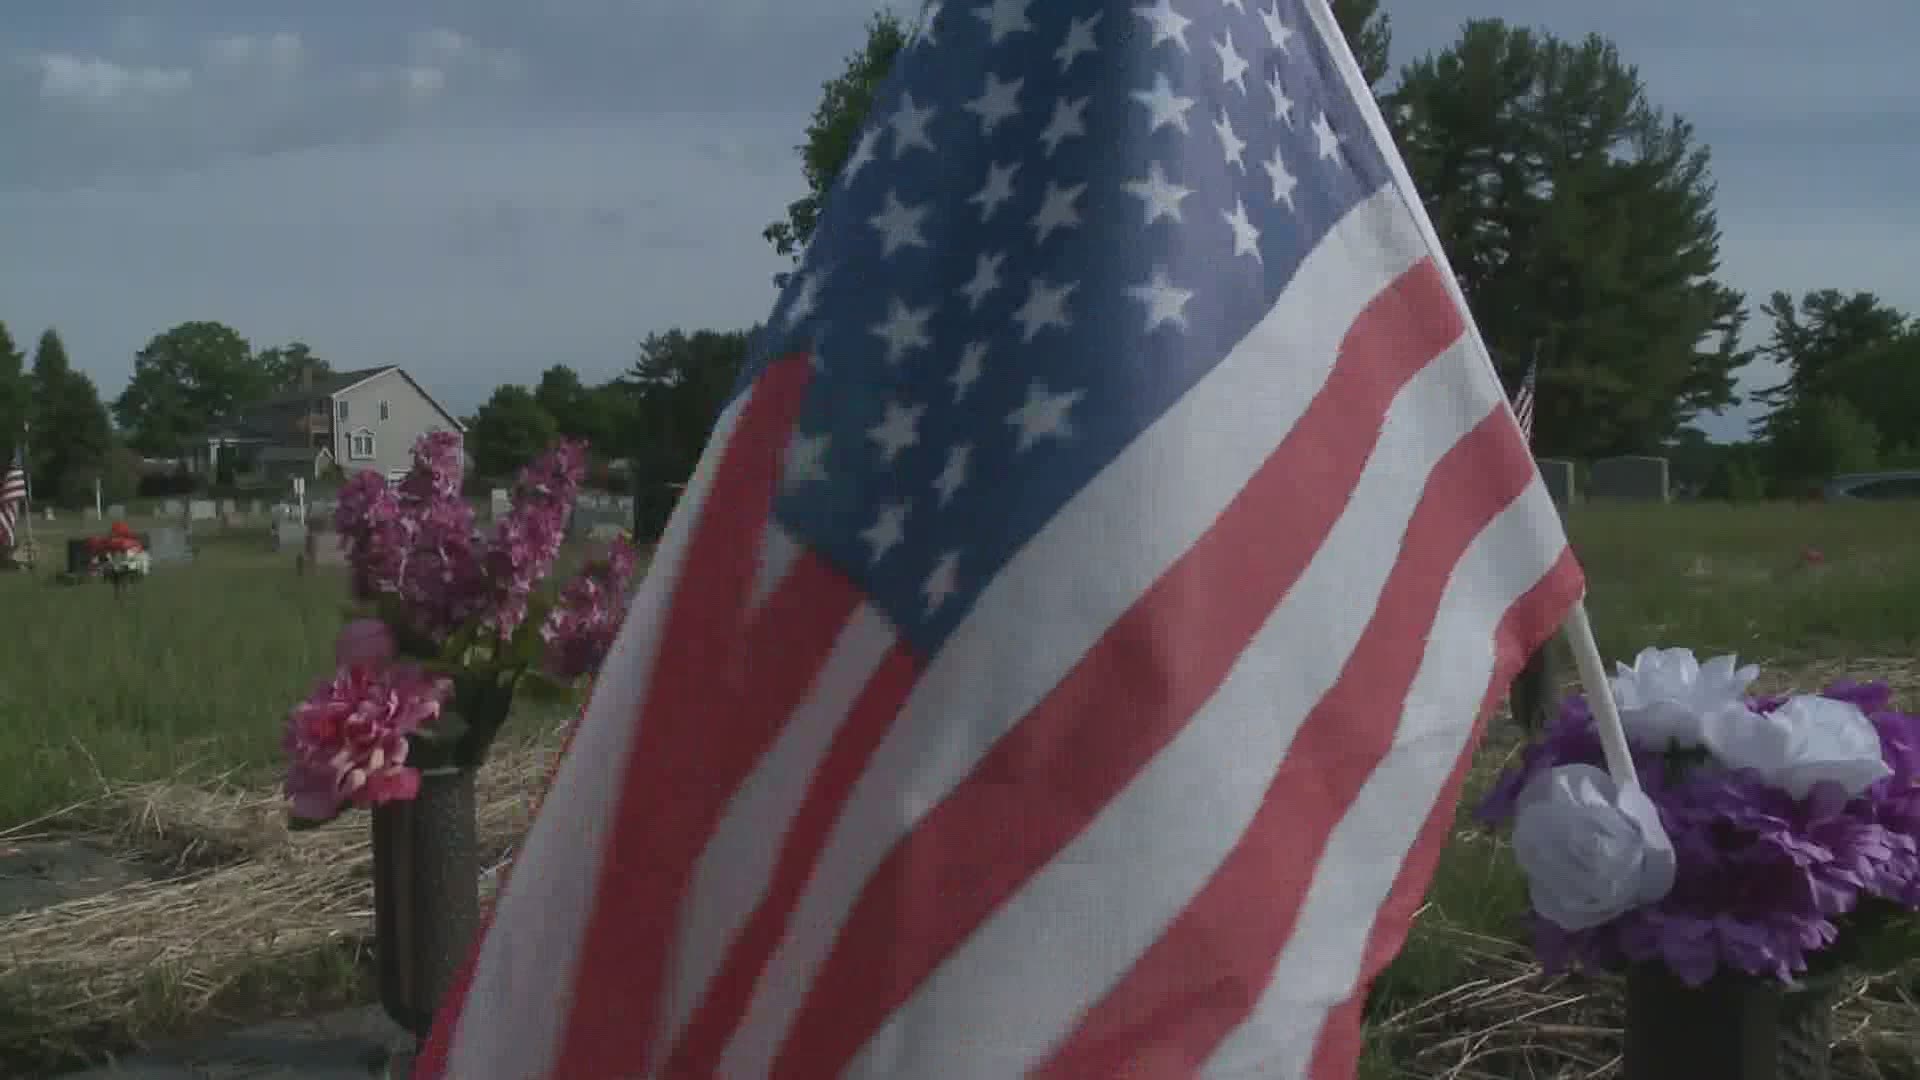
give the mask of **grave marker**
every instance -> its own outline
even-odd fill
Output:
[[[493,488],[490,494],[490,516],[496,520],[508,514],[511,510],[511,500],[509,490],[502,488]]]
[[[124,520],[127,514],[127,508],[122,504],[114,504],[107,507],[106,514],[107,517],[115,520]]]
[[[1629,455],[1596,460],[1593,464],[1590,482],[1589,496],[1594,499],[1608,499],[1665,502],[1669,500],[1668,463],[1664,457]]]
[[[1538,460],[1537,464],[1548,492],[1553,502],[1563,510],[1573,504],[1577,499],[1575,463],[1568,459],[1544,458]]]
[[[193,553],[189,544],[186,530],[177,526],[165,525],[154,530],[147,548],[151,561],[156,565],[185,563],[193,561]]]

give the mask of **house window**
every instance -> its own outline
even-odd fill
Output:
[[[348,420],[349,414],[349,404],[347,400],[342,399],[337,401],[335,405],[336,419],[342,421]]]
[[[388,420],[390,414],[388,402],[383,400],[379,404],[379,419],[383,422]]]
[[[371,459],[377,455],[374,434],[364,428],[352,433],[350,437],[349,458],[356,460],[366,460]]]

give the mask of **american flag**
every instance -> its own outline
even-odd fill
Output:
[[[14,546],[16,525],[28,493],[27,478],[20,451],[16,448],[8,468],[0,477],[0,546],[9,547]]]
[[[1512,399],[1512,408],[1524,438],[1530,443],[1533,426],[1538,365],[1537,357],[1531,360],[1519,386]]]
[[[679,504],[479,947],[423,1053],[419,1077],[1344,1077],[1353,1074],[1368,983],[1400,946],[1445,840],[1481,716],[1581,594],[1582,576],[1410,181],[1324,0],[987,0],[931,15],[882,92],[750,367]]]

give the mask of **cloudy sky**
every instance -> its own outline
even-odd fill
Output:
[[[567,362],[592,379],[617,373],[649,330],[746,325],[767,313],[777,259],[758,234],[802,188],[794,150],[822,83],[858,45],[875,0],[339,0],[170,0],[166,3],[73,1],[8,15],[0,60],[0,316],[22,340],[53,324],[109,398],[125,384],[134,351],[155,332],[188,318],[227,321],[259,345],[304,339],[339,368],[403,362],[458,410],[472,409],[499,381],[530,381],[548,363]],[[1920,240],[1920,76],[1911,62],[1920,9],[1912,0],[1834,0],[1813,20],[1804,1],[1736,0],[1711,5],[1652,0],[1389,0],[1397,62],[1447,45],[1465,18],[1494,15],[1572,35],[1604,32],[1639,66],[1657,102],[1693,120],[1714,151],[1727,278],[1757,299],[1773,289],[1869,289],[1920,312],[1920,278],[1910,267]],[[1737,417],[1707,424],[1719,436],[1744,429]]]

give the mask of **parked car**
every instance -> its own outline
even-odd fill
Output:
[[[1822,488],[1822,497],[1831,501],[1858,500],[1895,500],[1920,498],[1920,470],[1902,470],[1849,474],[1835,477]]]

